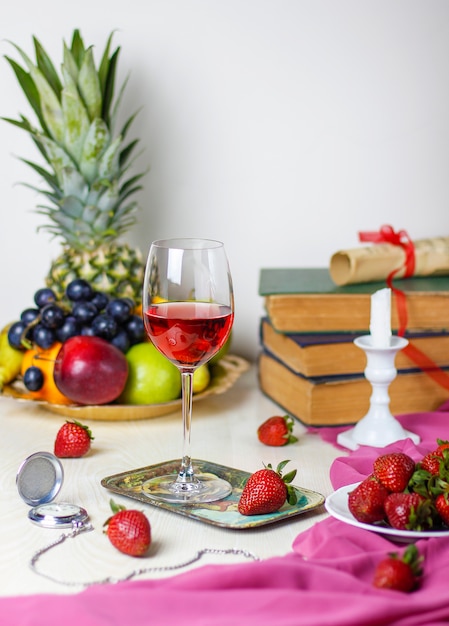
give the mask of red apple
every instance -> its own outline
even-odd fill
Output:
[[[118,348],[101,338],[93,336],[75,336],[64,342],[57,356],[54,369],[54,376],[55,384],[61,392],[74,402],[85,405],[94,405],[105,404],[113,401],[122,393],[128,377],[128,365],[126,357]]]

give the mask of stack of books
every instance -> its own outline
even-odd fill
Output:
[[[262,269],[260,274],[259,293],[264,299],[266,315],[260,321],[261,352],[257,363],[260,389],[285,411],[307,425],[317,426],[355,424],[368,412],[372,386],[365,378],[366,354],[353,343],[355,337],[369,334],[371,295],[386,286],[384,282],[335,286],[326,268],[305,268],[301,269]],[[408,323],[405,337],[437,366],[449,374],[449,276],[407,278],[395,281],[394,285],[406,295]],[[403,351],[396,356],[397,376],[389,387],[390,409],[393,415],[431,411],[436,409],[449,398],[449,391],[416,365]],[[395,293],[392,297],[392,333],[399,328]]]

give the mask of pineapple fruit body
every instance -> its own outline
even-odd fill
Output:
[[[61,254],[53,261],[46,279],[46,285],[54,290],[59,299],[63,299],[68,283],[77,278],[82,278],[86,280],[98,291],[106,293],[112,297],[129,297],[138,305],[141,300],[141,293],[144,275],[144,264],[141,252],[137,249],[133,249],[128,244],[116,244],[101,247],[93,253],[88,251],[77,251],[66,245]]]

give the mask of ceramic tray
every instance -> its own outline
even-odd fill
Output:
[[[78,420],[121,421],[147,419],[162,416],[181,409],[181,399],[162,404],[146,405],[127,405],[111,404],[99,406],[61,405],[40,401],[32,400],[25,397],[25,389],[19,384],[6,386],[3,389],[3,395],[13,397],[22,402],[31,402],[39,405],[51,413],[74,418]],[[233,355],[227,355],[211,368],[211,382],[204,391],[193,396],[193,401],[197,402],[211,395],[223,393],[232,387],[241,374],[249,368],[249,363],[243,358]]]
[[[152,500],[146,496],[144,483],[151,478],[166,474],[172,474],[175,480],[180,464],[180,459],[167,462],[125,472],[104,478],[101,482],[102,486],[115,493],[188,517],[213,525],[236,530],[254,528],[294,517],[304,513],[312,511],[324,503],[324,497],[319,493],[295,486],[298,499],[297,504],[293,506],[286,503],[280,510],[274,513],[265,515],[245,516],[238,512],[237,507],[243,487],[250,475],[248,472],[200,460],[194,461],[193,465],[196,472],[215,474],[230,482],[233,488],[232,493],[224,499],[216,502],[193,505],[187,505],[158,502]]]

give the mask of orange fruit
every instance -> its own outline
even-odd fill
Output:
[[[28,391],[26,397],[36,400],[43,400],[55,404],[62,404],[66,405],[74,403],[70,399],[59,391],[54,381],[53,372],[56,358],[62,345],[63,344],[57,341],[54,345],[47,349],[36,347],[25,351],[22,362],[22,366],[21,370],[22,376],[27,369],[32,366],[38,367],[42,371],[44,378],[43,386],[37,391]]]

